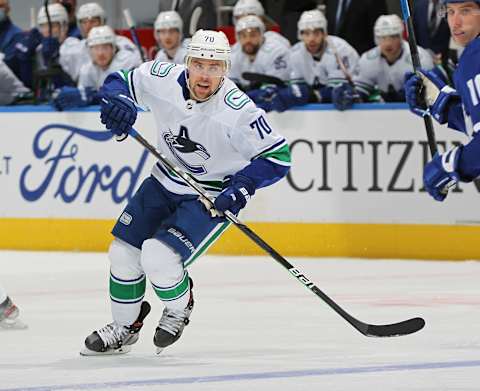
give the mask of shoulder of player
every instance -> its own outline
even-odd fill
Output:
[[[378,46],[375,47],[363,53],[360,57],[360,63],[370,63],[378,60],[381,56],[380,50]]]
[[[252,100],[231,80],[229,78],[225,78],[224,84],[219,92],[219,106],[222,109],[218,111],[219,116],[225,118],[225,120],[233,126],[246,110],[251,110],[256,107]]]
[[[289,52],[289,48],[285,45],[280,42],[279,42],[277,38],[273,38],[270,36],[265,36],[265,40],[262,46],[261,47],[261,51],[270,55],[273,54],[287,53]]]
[[[130,51],[133,51],[137,49],[134,43],[128,38],[124,36],[118,35],[117,34],[115,40],[116,45],[120,50],[124,50],[126,49]]]
[[[459,60],[460,61],[469,61],[474,58],[478,58],[478,56],[480,52],[480,37],[477,37],[466,46]]]
[[[354,52],[356,53],[356,50],[345,40],[337,36],[329,35],[328,38],[329,45],[334,45],[335,48],[337,52],[341,53]],[[327,46],[327,50],[332,50],[328,48]]]

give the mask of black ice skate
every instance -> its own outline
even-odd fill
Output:
[[[145,301],[141,304],[140,313],[136,321],[131,326],[122,326],[115,322],[108,324],[104,327],[94,332],[87,337],[85,341],[85,348],[79,353],[84,356],[99,355],[111,355],[128,353],[131,349],[131,345],[137,342],[139,338],[139,333],[143,325],[143,321],[150,311],[151,307],[149,303]]]
[[[0,329],[14,329],[12,330],[26,329],[27,325],[20,320],[19,315],[19,309],[12,301],[8,296],[7,299],[0,304]]]
[[[194,306],[193,291],[192,292],[193,284],[191,277],[190,280],[190,299],[185,309],[181,310],[174,310],[165,308],[154,336],[154,343],[157,347],[156,354],[160,354],[164,348],[172,344],[178,340],[182,334],[185,326],[189,324],[189,318]]]

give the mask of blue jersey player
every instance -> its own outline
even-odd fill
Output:
[[[147,280],[165,307],[153,338],[158,352],[175,342],[181,335],[193,309],[192,283],[186,267],[199,257],[220,235],[229,224],[217,213],[227,210],[237,214],[258,189],[276,182],[287,174],[290,164],[290,155],[287,141],[274,131],[265,116],[265,112],[257,107],[226,75],[230,67],[230,48],[226,36],[221,32],[198,30],[188,46],[184,66],[157,60],[145,63],[132,70],[118,72],[108,76],[102,88],[101,117],[103,123],[120,139],[125,139],[137,116],[137,106],[150,110],[155,118],[158,139],[157,148],[174,163],[190,174],[192,179],[215,196],[215,209],[200,202],[198,195],[175,174],[158,162],[153,166],[151,176],[146,179],[123,211],[112,232],[115,237],[109,249],[110,269],[110,293],[113,322],[95,331],[86,338],[83,355],[93,355],[125,353],[138,338],[143,319],[149,311],[149,306],[143,300]]]
[[[418,91],[422,83],[425,90],[426,103],[430,112],[439,123],[446,124],[451,128],[465,133],[473,137],[467,144],[454,147],[442,154],[436,154],[424,168],[424,181],[425,187],[431,196],[436,200],[441,201],[445,199],[449,187],[454,186],[458,181],[467,182],[471,181],[480,175],[480,34],[480,0],[467,1],[463,0],[443,0],[444,9],[452,36],[456,43],[464,48],[453,76],[454,88],[447,85],[436,73],[421,71],[419,75],[407,74],[405,88],[407,101],[412,111],[419,115],[425,115],[425,108],[420,105],[418,99]]]

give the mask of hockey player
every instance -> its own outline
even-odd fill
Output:
[[[200,30],[194,34],[187,50],[185,66],[155,61],[145,63],[131,71],[118,72],[109,76],[102,88],[101,120],[121,141],[126,138],[137,117],[137,105],[153,112],[158,134],[158,150],[189,173],[192,178],[216,197],[213,209],[177,176],[160,163],[154,165],[151,176],[145,180],[124,210],[113,229],[114,240],[109,248],[110,268],[110,291],[113,322],[89,335],[85,341],[84,355],[121,353],[130,350],[130,345],[138,340],[138,334],[149,307],[143,300],[147,276],[165,308],[154,335],[154,343],[160,351],[178,340],[189,320],[193,308],[192,283],[186,268],[214,242],[229,224],[219,213],[229,210],[237,215],[258,189],[272,184],[286,175],[290,164],[290,153],[285,139],[278,135],[268,122],[263,112],[226,76],[230,63],[230,47],[226,36],[220,32]]]
[[[408,43],[403,40],[403,34],[404,26],[402,21],[396,14],[382,15],[376,20],[374,27],[374,34],[376,47],[364,53],[360,58],[358,72],[353,78],[354,86],[347,83],[336,89],[333,95],[333,101],[336,108],[342,111],[351,107],[356,97],[360,96],[361,100],[365,102],[381,101],[388,102],[405,102],[405,94],[403,86],[405,73],[412,70],[412,62]],[[420,47],[418,49],[421,62],[426,69],[432,69],[434,65],[432,56],[424,49]]]
[[[407,101],[412,111],[416,114],[422,116],[428,113],[419,102],[418,95],[419,88],[423,86],[425,90],[425,98],[428,112],[441,124],[446,124],[451,128],[473,136],[467,144],[456,146],[442,154],[436,154],[430,162],[425,166],[423,178],[425,187],[429,194],[437,201],[443,201],[450,187],[454,186],[458,181],[469,182],[480,175],[480,139],[478,135],[480,130],[480,0],[471,1],[457,0],[443,0],[447,19],[451,34],[456,43],[462,46],[464,50],[459,60],[458,66],[453,75],[455,89],[449,86],[435,73],[421,70],[418,75],[411,73],[406,76],[405,88]]]
[[[267,87],[257,92],[252,92],[250,96],[266,111],[274,110],[281,112],[293,106],[305,104],[309,102],[317,102],[328,103],[332,101],[332,89],[346,80],[346,74],[352,75],[356,72],[359,57],[354,48],[341,38],[327,35],[327,20],[321,11],[317,10],[304,11],[298,22],[298,35],[301,40],[291,50],[289,76],[290,82],[289,86],[278,88]]]
[[[131,56],[129,52],[125,51],[118,51],[116,45],[116,36],[113,30],[107,25],[92,28],[89,33],[87,42],[90,52],[91,61],[83,65],[80,71],[78,87],[65,87],[57,91],[54,95],[52,101],[52,105],[58,110],[65,110],[77,107],[82,107],[94,104],[98,104],[98,91],[109,74],[122,69],[130,69],[141,64],[136,56]]]
[[[154,37],[160,49],[156,55],[155,59],[164,62],[170,62],[178,64],[183,64],[186,53],[187,41],[183,39],[183,22],[179,14],[174,11],[167,11],[159,13],[154,23]]]
[[[80,5],[77,14],[77,20],[83,39],[69,37],[60,48],[60,63],[62,67],[70,76],[74,81],[78,81],[80,70],[82,66],[90,62],[90,53],[87,41],[88,34],[93,27],[105,25],[106,21],[105,11],[98,3],[93,2]],[[125,37],[116,35],[116,46],[119,51],[124,51],[136,61],[141,62],[141,56],[139,51],[131,40]]]
[[[244,91],[255,88],[249,81],[245,80],[241,75],[245,72],[249,72],[273,76],[284,81],[288,79],[288,73],[289,55],[288,48],[274,40],[265,36],[265,26],[261,19],[254,15],[249,15],[241,18],[237,23],[235,27],[237,37],[241,46],[241,50],[232,51],[232,65],[229,77],[242,87]]]
[[[233,11],[233,20],[235,25],[242,17],[249,15],[255,15],[259,17],[262,21],[266,27],[270,24],[268,19],[266,15],[262,4],[257,0],[238,0],[235,4]],[[265,31],[264,36],[270,40],[277,40],[281,44],[289,48],[291,45],[289,40],[277,32],[275,31]],[[236,51],[241,49],[240,45],[237,41],[232,48],[232,54]]]
[[[56,68],[57,72],[51,80],[55,87],[71,84],[70,78],[59,68],[59,48],[65,40],[67,36],[68,26],[68,16],[66,10],[62,5],[55,3],[48,6],[49,15],[51,24],[51,37],[50,34],[50,28],[45,7],[40,8],[37,18],[38,29],[34,28],[24,36],[24,38],[16,44],[14,56],[11,61],[12,65],[12,69],[25,86],[31,88],[33,84],[33,75],[43,71]]]
[[[0,329],[24,329],[28,326],[20,320],[19,315],[19,310],[18,308],[7,295],[4,289],[0,285]]]

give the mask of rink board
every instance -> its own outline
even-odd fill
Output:
[[[442,203],[433,201],[422,189],[422,166],[429,156],[422,120],[412,115],[401,105],[358,105],[357,109],[342,113],[332,110],[330,105],[310,105],[303,109],[269,115],[272,126],[287,138],[291,146],[293,167],[287,179],[267,189],[259,190],[241,218],[284,255],[444,259],[480,259],[480,252],[476,240],[479,232],[480,214],[477,210],[478,190],[473,184],[463,184]],[[3,108],[0,115],[4,135],[0,149],[0,185],[3,190],[0,214],[0,248],[56,250],[79,250],[102,251],[109,247],[111,226],[144,177],[148,175],[154,160],[132,139],[118,144],[102,129],[96,109],[63,113],[52,112],[46,107]],[[237,254],[261,254],[260,250],[232,226],[210,251],[214,253]],[[461,133],[437,127],[436,132],[440,150],[466,140]],[[140,113],[135,127],[153,144],[155,138],[155,126],[151,113]]]

